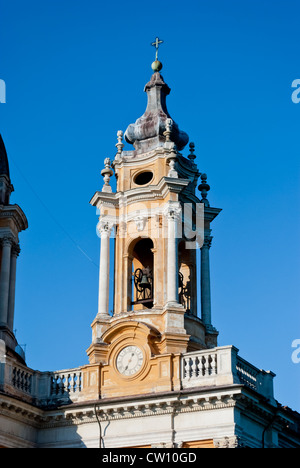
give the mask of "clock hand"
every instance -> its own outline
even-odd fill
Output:
[[[128,366],[132,360],[132,358],[134,355],[134,354],[133,352],[130,358],[126,367],[125,368],[126,371],[128,368]]]

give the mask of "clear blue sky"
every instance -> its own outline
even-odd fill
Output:
[[[22,249],[18,265],[15,325],[18,342],[26,345],[27,364],[34,369],[53,370],[75,367],[87,363],[86,351],[91,341],[91,323],[97,312],[99,240],[96,234],[97,212],[88,204],[95,191],[102,188],[101,171],[105,157],[114,157],[117,130],[124,129],[144,112],[146,103],[144,85],[150,79],[154,50],[149,44],[157,35],[165,41],[160,50],[160,58],[164,65],[162,75],[172,90],[168,100],[168,107],[172,117],[195,143],[199,170],[208,174],[210,205],[224,209],[213,225],[213,241],[211,252],[212,298],[213,322],[220,332],[219,345],[233,344],[240,349],[240,355],[258,367],[275,372],[275,397],[283,404],[300,411],[300,365],[291,362],[292,340],[300,339],[299,262],[300,254],[299,189],[300,106],[291,102],[292,80],[300,78],[299,45],[299,1],[230,0],[202,1],[198,0],[147,2],[133,1],[59,0],[0,0],[0,76],[7,84],[7,104],[0,104],[0,129],[7,148],[15,192],[11,200],[20,205],[28,217],[29,229],[20,236]]]

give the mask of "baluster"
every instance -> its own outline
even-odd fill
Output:
[[[204,374],[202,374],[206,376],[210,375],[210,368],[209,355],[206,355],[204,358]]]
[[[205,376],[206,370],[206,359],[204,355],[203,354],[201,361],[201,375],[204,376]]]
[[[24,391],[27,392],[28,392],[28,386],[29,388],[28,381],[28,377],[29,377],[28,373],[25,373],[24,376]]]
[[[79,392],[80,390],[80,372],[76,372],[75,377],[75,382],[76,392]]]
[[[30,373],[28,381],[28,389],[29,393],[31,393],[32,387],[32,376]]]
[[[211,357],[211,373],[212,375],[216,375],[217,373],[217,358],[216,354],[212,354]]]
[[[72,392],[74,392],[74,393],[78,391],[78,373],[76,372],[75,371],[72,375]]]
[[[197,377],[197,379],[200,375],[200,361],[198,356],[197,355],[195,359],[196,365],[196,372],[195,377]]]
[[[54,379],[53,385],[54,387],[54,394],[56,395],[58,394],[59,386],[58,381],[59,377],[57,374]]]
[[[76,378],[76,392],[80,392],[81,390],[81,374],[82,373],[78,372],[75,374]]]
[[[59,390],[59,394],[63,394],[64,392],[64,386],[65,388],[64,381],[65,377],[64,374],[61,374],[60,377]]]
[[[67,391],[69,393],[73,391],[72,380],[72,374],[67,374],[65,380],[65,391]]]
[[[57,395],[61,395],[59,394],[62,393],[62,375],[58,374],[57,377]]]
[[[193,356],[191,359],[192,360],[191,371],[191,378],[196,378],[197,376],[197,374],[196,369],[197,371],[196,362],[196,357]]]
[[[73,373],[69,374],[69,393],[75,393],[76,391],[76,373]]]
[[[17,388],[20,388],[20,371],[18,368],[17,373],[16,384]]]
[[[57,395],[58,389],[58,376],[56,375],[52,377],[53,381],[53,394],[56,395]]]
[[[70,374],[66,374],[64,377],[64,393],[69,393],[70,391]]]
[[[51,375],[50,388],[50,395],[53,395],[54,393],[54,379]]]
[[[184,358],[184,379],[189,379],[189,358]]]

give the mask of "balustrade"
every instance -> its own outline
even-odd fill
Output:
[[[182,389],[194,387],[220,386],[236,384],[241,384],[265,396],[274,405],[273,388],[273,373],[260,370],[237,355],[238,351],[234,346],[225,346],[211,349],[187,353],[181,355],[181,385]],[[50,403],[57,404],[75,402],[83,397],[82,386],[84,369],[78,368],[52,372],[43,372],[35,371],[6,356],[0,359],[0,387],[4,392],[26,397],[26,400],[36,402],[41,405]]]
[[[268,398],[271,403],[274,404],[273,391],[273,373],[264,371],[257,368],[237,355],[238,351],[234,346],[227,346],[183,354],[181,360],[181,377],[182,387],[186,388],[202,386],[215,386],[227,384],[241,384],[256,391]]]
[[[31,389],[32,377],[33,373],[18,367],[13,367],[12,372],[12,384],[15,389],[19,390],[28,394],[31,394]]]
[[[81,373],[79,369],[73,369],[64,371],[54,372],[51,378],[51,382],[50,395],[51,397],[60,396],[64,396],[62,395],[68,396],[72,395],[81,391]]]

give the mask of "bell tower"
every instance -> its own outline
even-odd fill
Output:
[[[125,133],[118,131],[115,158],[105,158],[105,168],[101,171],[105,181],[102,190],[95,193],[90,203],[99,210],[100,215],[97,229],[101,240],[98,312],[92,324],[92,342],[87,352],[91,364],[103,363],[103,379],[108,382],[108,396],[117,395],[120,388],[130,390],[129,379],[135,379],[135,388],[140,388],[141,392],[149,390],[145,382],[157,379],[154,372],[160,372],[173,361],[172,373],[176,375],[173,359],[182,353],[217,346],[217,332],[211,321],[209,250],[211,243],[211,223],[221,210],[210,206],[206,196],[209,188],[206,174],[200,173],[195,162],[195,145],[190,142],[188,154],[184,156],[182,152],[189,142],[189,137],[169,115],[166,102],[170,89],[160,73],[162,65],[157,56],[158,45],[163,41],[156,40],[156,59],[152,65],[153,74],[144,89],[147,95],[147,105],[144,114],[126,129]],[[116,176],[116,192],[111,191],[110,178]],[[114,260],[110,253],[111,237],[114,241]],[[111,315],[109,308],[109,297],[113,295],[113,310]],[[113,277],[114,287],[112,291],[109,286],[109,276]],[[133,149],[124,151],[124,139]],[[197,264],[197,252],[200,248],[201,261]],[[199,176],[201,180],[198,195],[197,190]],[[154,362],[159,370],[154,371]]]
[[[22,351],[18,346],[13,330],[15,298],[16,274],[17,258],[20,252],[19,241],[19,233],[23,230],[27,229],[28,225],[27,220],[25,215],[19,206],[10,203],[10,196],[14,189],[11,183],[9,167],[7,155],[3,140],[0,134],[0,339],[4,341],[8,352],[15,352],[23,358]]]

